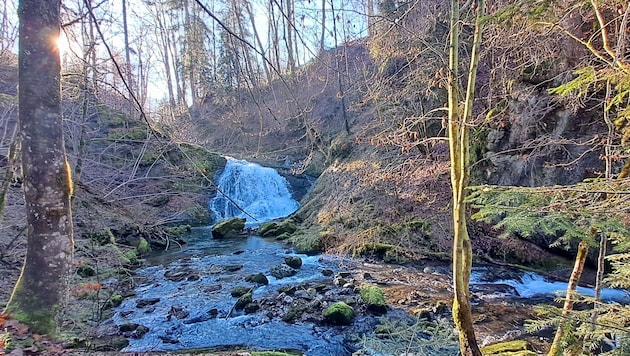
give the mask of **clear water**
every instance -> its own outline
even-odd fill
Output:
[[[289,324],[282,321],[279,316],[269,317],[262,311],[248,315],[231,311],[236,299],[229,294],[235,286],[252,286],[243,279],[250,274],[262,272],[269,278],[269,285],[257,287],[252,295],[255,300],[276,292],[281,285],[297,285],[306,281],[317,281],[327,279],[320,273],[323,268],[338,269],[334,258],[300,255],[304,263],[295,276],[278,280],[268,274],[270,268],[283,262],[285,256],[295,255],[277,243],[257,237],[223,240],[215,240],[210,237],[210,229],[193,229],[190,243],[181,249],[150,257],[147,262],[155,265],[137,271],[138,276],[146,282],[136,287],[135,292],[137,296],[128,298],[117,308],[114,318],[115,324],[136,323],[149,327],[149,332],[139,339],[129,338],[130,344],[123,352],[172,351],[199,348],[242,346],[255,349],[287,349],[298,350],[308,355],[348,355],[341,331],[308,323]],[[174,282],[165,278],[165,272],[184,270],[201,277],[197,280]],[[190,323],[190,321],[207,313],[211,308],[219,311],[216,317],[205,321]],[[167,317],[172,307],[182,308],[190,314],[186,318]],[[136,308],[139,299],[160,298],[160,302],[148,307]],[[243,265],[242,269],[233,272],[225,271],[221,267]],[[176,344],[164,342],[165,338],[177,340]]]

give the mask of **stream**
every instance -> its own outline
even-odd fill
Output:
[[[293,350],[312,356],[350,355],[359,348],[362,336],[374,331],[383,313],[374,313],[361,302],[357,290],[367,283],[381,286],[390,300],[403,296],[386,310],[385,318],[401,320],[409,317],[402,306],[425,306],[451,297],[449,265],[423,267],[388,265],[326,255],[310,256],[297,254],[279,242],[252,235],[229,239],[213,239],[210,227],[192,229],[183,246],[156,253],[145,258],[146,267],[136,270],[136,289],[116,308],[113,320],[130,342],[123,352],[171,351],[195,349],[233,350],[239,348],[269,350]],[[287,181],[273,170],[244,161],[229,159],[226,168],[218,179],[220,189],[231,198],[219,195],[209,202],[209,208],[218,219],[236,216],[247,217],[249,226],[287,215],[296,210],[299,205],[292,197]],[[531,272],[511,271],[498,273],[490,267],[475,267],[471,277],[473,305],[482,305],[489,303],[515,304],[531,298],[551,301],[556,294],[566,289],[566,283],[555,282]],[[322,311],[337,301],[343,301],[355,308],[357,318],[349,325],[332,325],[322,317]],[[604,300],[628,303],[630,299],[628,291],[607,289],[603,292]],[[239,298],[232,293],[239,287],[251,293],[251,300],[243,307],[237,307]],[[287,257],[301,259],[301,267],[288,268]],[[437,317],[450,318],[450,310],[440,312],[433,310]],[[251,277],[261,273],[266,282],[253,282]],[[274,277],[276,270],[290,271],[287,275]],[[246,210],[248,215],[234,207],[230,199]],[[581,293],[593,292],[587,288],[580,288]],[[494,312],[491,304],[488,313]]]

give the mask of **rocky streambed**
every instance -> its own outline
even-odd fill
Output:
[[[226,239],[212,239],[210,228],[197,228],[191,232],[186,245],[147,257],[147,267],[136,271],[136,286],[125,296],[111,321],[101,326],[103,333],[126,337],[123,351],[138,352],[186,350],[230,350],[234,349],[289,350],[309,355],[350,355],[358,350],[370,354],[404,330],[415,330],[404,337],[428,341],[420,347],[429,354],[442,355],[458,354],[450,317],[451,290],[450,267],[445,262],[429,261],[414,265],[393,265],[326,255],[310,256],[296,253],[277,241],[254,236],[244,236]],[[517,338],[524,338],[544,346],[548,342],[546,333],[532,335],[524,332],[524,320],[535,318],[532,305],[552,302],[555,292],[566,286],[529,273],[503,268],[475,267],[472,278],[471,295],[477,335],[482,345]],[[617,301],[628,302],[628,292],[609,290]],[[396,323],[404,327],[393,332],[392,327]],[[411,340],[403,339],[396,342],[410,344]],[[418,320],[425,324],[418,329]],[[427,342],[438,338],[438,343]]]
[[[311,256],[295,254],[279,243],[254,236],[228,239],[211,239],[209,229],[194,229],[186,247],[148,258],[147,263],[153,265],[137,271],[138,286],[128,295],[117,309],[113,321],[123,335],[128,337],[129,343],[123,350],[136,352],[196,349],[221,349],[242,347],[270,350],[293,350],[312,355],[346,355],[356,351],[363,335],[374,331],[380,316],[389,313],[390,317],[404,318],[407,314],[387,307],[380,301],[370,301],[369,297],[362,297],[360,291],[366,286],[353,277],[354,261],[331,256]]]

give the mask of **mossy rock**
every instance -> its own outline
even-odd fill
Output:
[[[530,346],[528,342],[524,340],[513,340],[511,341],[503,342],[491,345],[486,346],[481,349],[483,355],[510,356],[532,356],[537,354],[532,351]]]
[[[252,293],[250,292],[245,294],[240,297],[239,298],[235,304],[234,309],[237,310],[242,310],[249,304],[253,302]]]
[[[302,265],[302,263],[303,263],[301,258],[297,256],[286,256],[284,260],[287,265],[295,269],[299,269]]]
[[[238,237],[242,233],[245,226],[246,218],[231,218],[220,221],[213,226],[212,231],[212,235],[214,239],[229,238]]]
[[[244,295],[250,292],[252,288],[243,286],[237,286],[231,290],[231,296],[237,298],[239,298]]]
[[[387,310],[387,304],[385,300],[385,296],[381,288],[374,286],[369,286],[360,290],[360,294],[361,298],[367,305],[367,309],[372,312],[378,315],[386,314]]]
[[[261,225],[257,232],[261,237],[276,237],[285,234],[289,236],[297,231],[297,228],[294,222],[290,219],[287,219],[279,224],[272,222],[265,223]]]
[[[257,233],[259,236],[264,237],[269,236],[270,232],[270,231],[274,231],[278,227],[277,223],[273,222],[265,222],[258,228]]]
[[[115,237],[112,232],[109,228],[105,228],[105,229],[97,231],[85,232],[83,233],[83,237],[93,240],[97,242],[101,245],[111,244],[115,243]]]
[[[124,252],[121,257],[122,257],[123,263],[127,265],[138,265],[139,263],[137,254],[135,250],[129,250],[125,252]]]
[[[137,246],[136,249],[139,255],[142,255],[146,253],[150,250],[150,246],[148,241],[145,238],[141,237]]]
[[[267,277],[262,273],[256,273],[258,274],[253,274],[246,277],[245,280],[248,282],[250,282],[262,285],[268,285],[269,281]]]
[[[116,307],[120,306],[121,305],[124,298],[121,294],[117,293],[111,296],[110,299],[111,306]]]
[[[327,308],[323,313],[324,318],[330,323],[336,325],[347,325],[351,324],[354,320],[355,316],[355,312],[353,308],[347,304],[343,302],[337,302]]]
[[[96,275],[96,271],[93,267],[86,265],[82,264],[77,268],[76,272],[80,277],[85,278],[91,277]]]

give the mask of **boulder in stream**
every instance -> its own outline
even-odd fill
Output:
[[[289,277],[295,275],[298,271],[295,269],[291,267],[286,264],[281,264],[275,266],[270,269],[269,273],[274,277],[278,279],[283,279],[281,278]]]
[[[212,231],[212,235],[214,239],[229,238],[238,237],[243,231],[245,226],[246,218],[231,218],[220,221],[213,226]]]
[[[377,315],[384,315],[387,311],[387,305],[384,294],[381,288],[374,286],[369,286],[361,289],[360,294],[361,298],[366,304],[369,311]]]
[[[296,256],[288,256],[283,260],[285,260],[285,264],[295,269],[299,269],[302,265],[302,260],[300,257]]]
[[[269,283],[268,278],[262,273],[256,273],[258,274],[253,274],[246,277],[245,280],[248,282],[250,282],[262,285],[268,285]]]
[[[354,320],[355,316],[355,312],[353,308],[347,304],[343,302],[336,302],[326,309],[323,313],[324,318],[330,323],[336,325],[347,325],[351,324]]]

